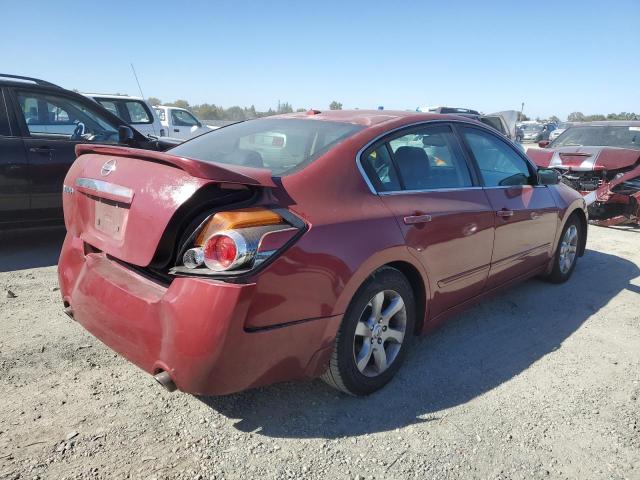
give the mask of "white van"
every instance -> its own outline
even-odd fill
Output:
[[[122,119],[141,133],[145,135],[150,135],[158,137],[163,136],[169,136],[165,127],[163,127],[155,110],[143,98],[124,95],[89,93],[83,93],[83,95],[92,99],[97,102],[112,113]]]

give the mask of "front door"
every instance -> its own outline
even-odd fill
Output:
[[[24,136],[24,143],[28,157],[31,183],[31,215],[38,220],[55,220],[62,219],[62,188],[64,179],[69,168],[75,159],[75,146],[80,143],[118,143],[118,128],[100,114],[88,99],[86,104],[60,93],[25,90],[14,91],[14,98]]]
[[[495,214],[495,238],[490,272],[487,284],[488,290],[512,279],[529,273],[546,264],[549,260],[559,220],[557,207],[548,187],[535,185],[536,181],[535,172],[529,163],[510,145],[498,136],[483,129],[465,126],[460,128],[464,141],[475,159],[487,195]]]
[[[477,295],[483,290],[490,266],[494,232],[494,216],[493,209],[481,187],[477,185],[455,134],[449,124],[431,124],[413,128],[395,135],[372,147],[361,156],[362,166],[382,200],[394,214],[403,233],[406,244],[423,265],[429,277],[431,297],[428,302],[429,314],[431,318],[460,303]]]
[[[201,124],[192,114],[185,110],[174,109],[170,109],[171,121],[172,126],[169,135],[176,138],[188,139],[201,133]]]

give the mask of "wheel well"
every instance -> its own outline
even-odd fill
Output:
[[[415,330],[414,334],[418,334],[421,332],[426,313],[426,289],[422,277],[416,268],[408,262],[400,261],[389,263],[383,266],[394,268],[399,271],[408,279],[413,291],[416,305],[416,315]]]
[[[578,253],[581,257],[584,253],[586,248],[587,232],[588,225],[586,216],[583,210],[579,209],[575,209],[570,216],[575,216],[578,220],[580,224],[581,232],[581,243],[580,248]]]

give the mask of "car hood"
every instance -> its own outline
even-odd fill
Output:
[[[578,171],[615,170],[629,168],[640,162],[640,150],[628,149],[612,147],[600,147],[573,146],[554,149],[528,149],[527,154],[539,167],[546,168],[550,167]]]
[[[506,111],[502,111],[486,115],[487,117],[496,116],[500,116],[504,121],[507,127],[508,131],[508,135],[510,138],[514,138],[516,133],[516,125],[518,118],[518,111],[512,110],[508,110]]]

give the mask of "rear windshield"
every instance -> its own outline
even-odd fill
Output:
[[[638,126],[586,126],[567,128],[552,144],[553,147],[573,146],[606,146],[636,149],[640,149],[640,125]]]
[[[169,150],[173,154],[209,162],[271,169],[273,176],[281,176],[305,166],[346,138],[360,131],[363,127],[353,124],[320,120],[282,119],[261,119],[237,123],[202,135]]]

